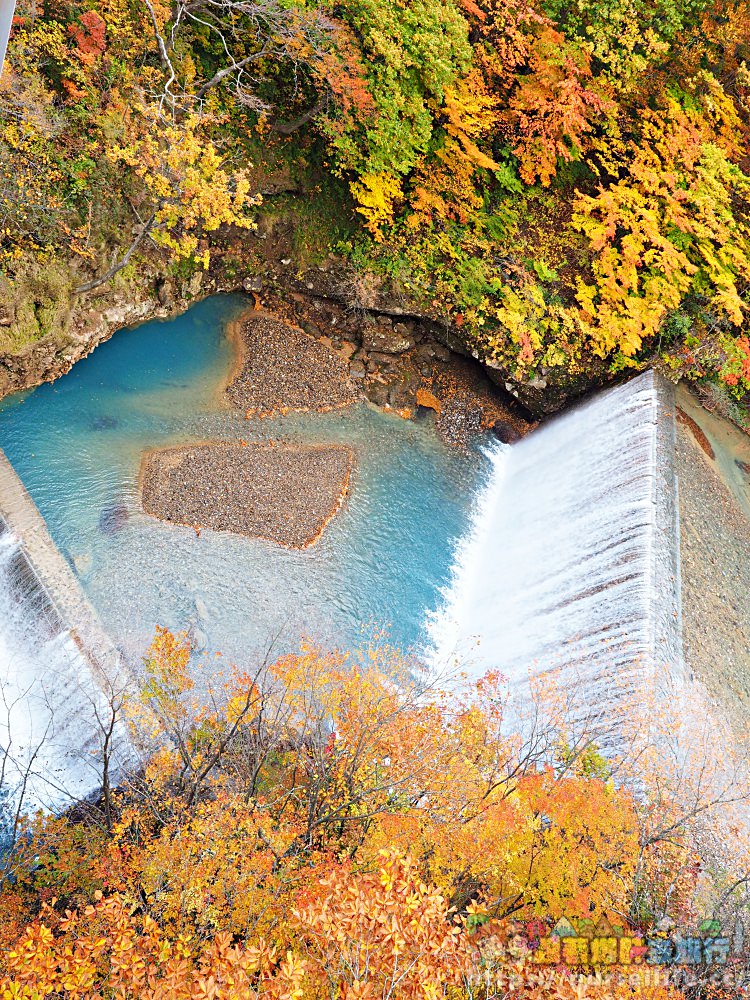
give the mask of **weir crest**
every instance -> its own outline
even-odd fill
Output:
[[[490,445],[491,472],[477,500],[469,532],[457,543],[452,578],[443,595],[443,604],[427,623],[431,640],[430,663],[438,674],[459,667],[475,677],[489,669],[499,670],[513,684],[523,684],[529,676],[555,671],[576,686],[582,707],[604,717],[623,694],[637,696],[648,685],[653,691],[681,685],[683,677],[677,488],[675,469],[675,410],[672,386],[651,371],[598,395],[547,423],[514,446]]]

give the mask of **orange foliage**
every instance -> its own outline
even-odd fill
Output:
[[[606,105],[600,96],[586,84],[592,75],[589,56],[583,49],[567,42],[562,34],[547,25],[539,30],[530,52],[528,64],[530,72],[518,78],[518,86],[509,106],[521,138],[513,151],[519,156],[521,178],[530,185],[538,179],[547,187],[555,173],[558,160],[569,161],[579,158],[587,135],[593,129],[593,120],[604,112]]]
[[[515,86],[515,74],[528,58],[533,37],[532,30],[537,26],[549,24],[548,19],[540,13],[536,6],[526,0],[480,0],[477,4],[469,0],[470,6],[465,8],[470,17],[475,20],[475,28],[482,43],[475,48],[475,63],[480,68],[491,90],[505,96]],[[476,13],[471,9],[476,7]]]
[[[14,856],[13,876],[0,895],[9,946],[0,960],[0,998],[28,1000],[52,995],[87,1000],[135,996],[153,1000],[286,1000],[339,998],[467,998],[488,975],[498,997],[514,983],[519,997],[621,997],[629,994],[590,982],[583,991],[566,972],[521,963],[508,950],[500,917],[556,919],[559,915],[625,913],[646,880],[687,914],[699,871],[688,844],[679,842],[679,805],[664,798],[669,782],[662,763],[659,803],[644,810],[608,777],[608,766],[588,741],[571,744],[565,705],[552,683],[534,690],[534,728],[524,739],[507,726],[507,685],[497,673],[443,695],[416,684],[414,664],[383,647],[368,648],[357,657],[306,647],[255,676],[239,675],[210,687],[202,703],[197,699],[187,640],[160,628],[150,651],[132,722],[157,748],[141,774],[131,776],[119,794],[114,832],[93,837],[81,820],[39,821]],[[34,886],[40,898],[64,897],[62,918],[52,900],[34,920]],[[645,991],[642,997],[677,997],[668,990]],[[650,757],[639,745],[639,762]]]
[[[8,971],[0,982],[0,995],[26,1000],[51,994],[80,999],[100,997],[103,991],[114,997],[137,997],[141,1000],[254,1000],[260,995],[277,1000],[295,1000],[303,996],[300,986],[305,966],[290,955],[283,958],[262,942],[252,946],[237,946],[224,932],[205,945],[197,945],[185,936],[170,938],[149,916],[139,917],[121,896],[103,900],[98,893],[94,904],[79,912],[67,912],[54,931],[42,921],[29,926],[5,960]],[[55,919],[47,908],[44,916]]]
[[[409,857],[392,850],[381,852],[379,869],[352,877],[350,866],[345,866],[320,881],[326,896],[294,912],[302,933],[306,956],[313,975],[322,984],[332,982],[343,1000],[395,996],[408,1000],[445,995],[446,985],[459,986],[471,967],[472,946],[459,921],[453,919],[443,895],[423,882],[418,868]]]

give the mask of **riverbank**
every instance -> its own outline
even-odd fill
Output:
[[[316,409],[320,413],[362,400],[407,419],[415,416],[421,407],[434,410],[437,433],[448,445],[466,447],[476,434],[493,430],[506,442],[517,440],[534,426],[512,396],[492,383],[478,360],[446,347],[432,327],[415,319],[350,310],[334,300],[294,291],[284,294],[271,290],[255,295],[256,307],[230,330],[239,358],[230,378],[229,398],[252,415]]]
[[[140,479],[142,503],[145,511],[166,522],[201,530],[225,531],[273,542],[290,549],[304,549],[315,543],[344,500],[348,491],[354,458],[351,450],[342,446],[279,446],[270,441],[266,444],[234,445],[221,443],[152,450],[144,455]]]

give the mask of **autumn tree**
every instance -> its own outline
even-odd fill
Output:
[[[750,275],[747,263],[750,233],[747,221],[733,209],[748,198],[750,181],[705,130],[701,121],[672,101],[664,112],[645,114],[640,141],[627,177],[600,191],[596,197],[580,196],[573,224],[588,236],[594,256],[593,266],[594,284],[579,279],[577,294],[581,321],[598,352],[604,355],[617,348],[630,357],[657,332],[669,313],[678,308],[689,295],[695,296],[728,328],[742,329],[747,308],[741,293]]]
[[[419,869],[410,858],[395,851],[382,851],[377,869],[353,876],[346,866],[320,881],[323,896],[295,911],[294,918],[300,929],[309,977],[322,981],[324,995],[346,998],[383,997],[417,998],[446,996],[448,988],[462,986],[472,962],[472,943],[439,891],[423,882]]]

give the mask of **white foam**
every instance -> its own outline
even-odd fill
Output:
[[[680,626],[679,559],[673,450],[674,422],[671,389],[650,372],[597,396],[549,423],[510,448],[498,444],[490,448],[491,472],[477,501],[469,531],[457,546],[452,577],[441,606],[427,621],[432,646],[427,659],[440,675],[457,666],[474,676],[497,668],[514,684],[545,671],[563,667],[581,684],[585,705],[605,709],[615,689],[633,691],[644,676],[674,685],[683,675]]]
[[[95,794],[101,786],[101,732],[95,713],[105,720],[107,709],[103,695],[95,683],[88,665],[68,629],[63,626],[45,594],[23,563],[22,546],[11,533],[0,534],[0,748],[2,825],[11,820],[20,802],[23,812],[31,813],[39,809],[54,811]]]

